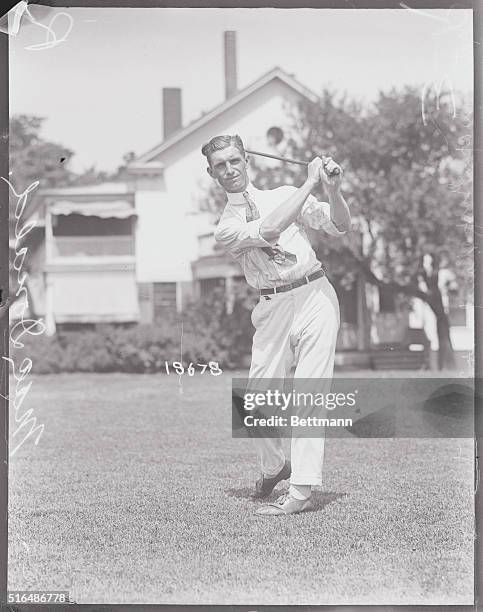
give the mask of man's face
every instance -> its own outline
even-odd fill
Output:
[[[235,145],[231,145],[223,149],[210,153],[209,160],[210,165],[207,170],[210,176],[219,182],[219,183],[227,192],[234,193],[245,191],[249,181],[247,173],[247,160]]]

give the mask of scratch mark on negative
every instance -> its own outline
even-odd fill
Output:
[[[183,325],[183,320],[181,320],[181,324],[180,343],[180,363],[183,364],[183,336],[184,332]],[[179,380],[179,394],[183,394],[182,378],[183,374],[178,374]]]

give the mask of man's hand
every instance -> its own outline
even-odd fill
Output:
[[[331,214],[331,218],[334,224],[339,231],[344,232],[349,231],[351,227],[351,217],[349,208],[341,193],[340,187],[342,178],[342,169],[330,156],[323,159],[323,167],[320,173],[320,177],[328,196]],[[339,170],[334,174],[334,170]]]
[[[323,161],[322,167],[320,171],[320,179],[328,191],[336,190],[340,187],[343,171],[340,165],[339,165],[330,157],[326,157]],[[339,169],[337,173],[333,173],[335,169]]]
[[[319,183],[321,179],[321,175],[324,171],[323,170],[323,161],[320,157],[316,157],[308,164],[307,173],[307,182],[312,186],[310,187],[315,187]]]

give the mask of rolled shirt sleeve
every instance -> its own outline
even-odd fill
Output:
[[[330,203],[318,201],[314,196],[309,196],[303,206],[297,221],[315,230],[322,230],[330,235],[339,236],[346,234],[348,232],[339,230],[331,218],[330,207]]]
[[[261,237],[260,232],[260,225],[264,219],[259,219],[248,222],[243,221],[232,216],[229,220],[221,220],[214,234],[215,240],[223,246],[235,257],[237,257],[247,250],[257,247],[272,247],[277,241],[270,242]]]

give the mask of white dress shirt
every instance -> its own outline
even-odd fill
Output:
[[[261,224],[268,214],[289,198],[298,189],[293,186],[284,186],[271,190],[259,190],[249,183],[247,190],[251,198],[255,203],[260,213],[260,218],[249,222],[245,221],[247,206],[243,193],[227,193],[228,200],[214,234],[216,241],[223,245],[227,250],[239,263],[245,275],[248,284],[257,289],[281,286],[299,279],[318,270],[321,266],[309,241],[304,225],[317,230],[323,230],[330,235],[339,236],[347,233],[338,230],[330,217],[330,204],[318,201],[311,194],[306,200],[296,221],[280,234],[279,239],[269,242],[262,238],[259,232]],[[276,243],[285,250],[297,256],[297,262],[286,261],[279,263],[270,258],[260,247],[272,247]]]

